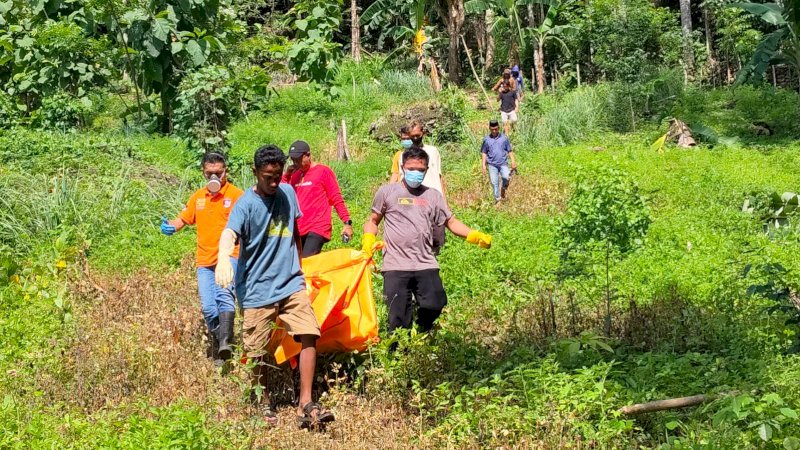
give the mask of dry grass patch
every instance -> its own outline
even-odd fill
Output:
[[[290,403],[293,383],[290,369],[284,367],[275,370],[270,389],[278,399],[280,424],[275,428],[270,428],[244,399],[249,376],[246,365],[233,363],[229,372],[221,373],[205,355],[205,334],[191,259],[187,257],[179,271],[164,273],[142,271],[124,279],[112,275],[91,279],[87,276],[75,285],[76,337],[70,350],[64,357],[64,371],[69,377],[61,383],[43,383],[48,397],[81,410],[90,415],[99,410],[115,410],[124,415],[132,413],[151,415],[145,408],[179,404],[198,405],[213,423],[225,423],[242,433],[232,438],[256,448],[407,448],[417,446],[412,416],[393,400],[381,398],[370,399],[353,394],[347,385],[322,373],[328,384],[320,400],[336,414],[337,420],[321,432],[299,431],[295,418],[295,409]]]
[[[523,172],[518,175],[512,176],[506,199],[495,207],[512,215],[526,215],[559,212],[564,210],[568,196],[568,187],[565,183],[546,176],[538,172],[528,173]],[[493,202],[491,185],[487,177],[478,182],[456,184],[448,193],[448,200],[452,205],[462,208],[473,208],[479,205],[484,206],[491,206]]]

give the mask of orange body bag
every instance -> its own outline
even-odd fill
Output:
[[[372,260],[362,251],[350,249],[337,249],[302,259],[302,266],[306,279],[306,287],[313,309],[321,330],[321,337],[317,340],[316,347],[318,353],[344,352],[364,350],[371,343],[378,341],[378,320],[372,290],[371,268],[373,264]],[[301,345],[289,336],[278,320],[277,326],[270,339],[269,348],[275,348],[274,355],[278,364],[291,360],[294,367],[296,356],[300,353]]]

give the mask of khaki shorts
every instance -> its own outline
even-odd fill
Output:
[[[280,328],[285,328],[289,335],[296,337],[304,335],[320,336],[320,328],[306,291],[302,290],[295,293],[283,300],[276,303],[260,307],[243,309],[243,339],[245,352],[249,358],[257,358],[268,353],[268,343],[277,319],[281,320]]]
[[[504,123],[511,121],[509,122],[517,122],[517,119],[518,120],[516,111],[512,111],[507,113],[501,111],[501,121]]]

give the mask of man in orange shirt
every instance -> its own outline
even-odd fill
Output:
[[[198,287],[204,319],[207,325],[210,345],[209,355],[218,367],[231,357],[234,333],[233,329],[235,314],[233,288],[223,288],[217,285],[214,278],[220,237],[226,225],[231,210],[243,191],[227,181],[225,157],[218,153],[211,152],[205,154],[202,163],[203,172],[208,184],[194,193],[178,217],[169,221],[162,219],[161,232],[169,236],[180,230],[186,225],[197,225],[197,249],[196,258]],[[231,263],[236,269],[238,254],[238,246],[231,255]]]

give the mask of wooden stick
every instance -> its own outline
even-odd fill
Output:
[[[465,40],[462,34],[460,37],[466,53],[468,58],[469,64],[472,70],[473,74],[481,89],[486,99],[487,103],[487,107],[491,107],[491,101],[476,71],[472,60],[471,55],[465,41]]]
[[[346,161],[351,160],[347,143],[347,137],[346,124],[343,119],[341,122],[341,127],[337,135],[337,159],[341,161]]]
[[[698,405],[715,398],[714,396],[700,395],[662,400],[630,405],[618,409],[622,414],[631,415],[660,411],[664,410],[681,408]]]

